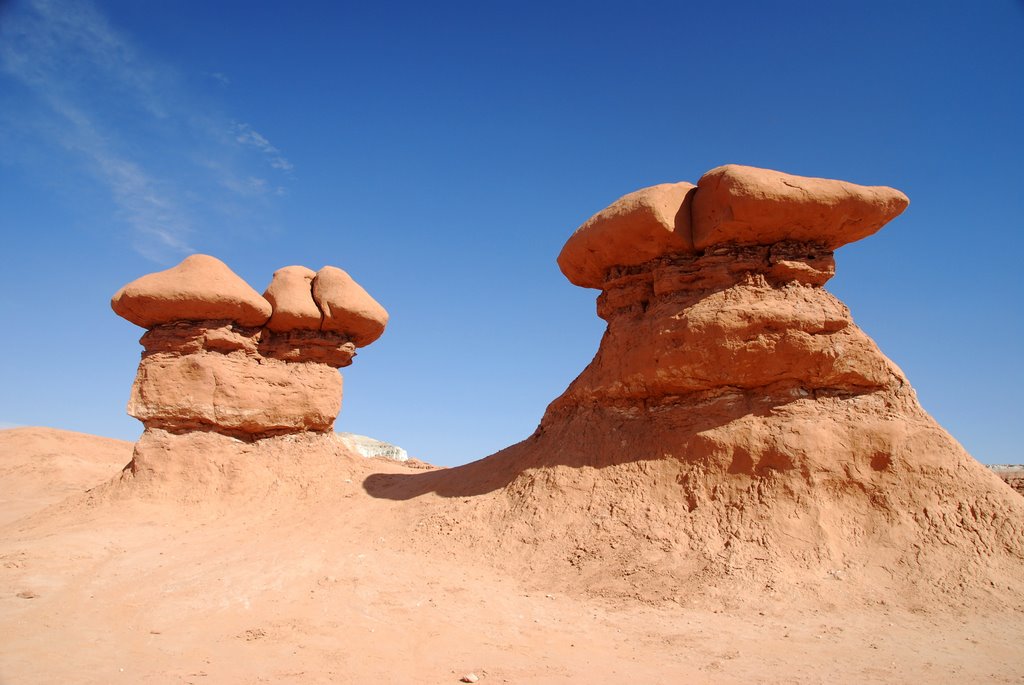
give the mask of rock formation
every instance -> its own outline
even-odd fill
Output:
[[[407,451],[401,447],[366,436],[346,432],[338,434],[342,441],[357,453],[367,458],[374,458],[379,457],[388,459],[398,462],[408,462],[410,458]]]
[[[610,324],[595,361],[549,409],[548,423],[572,408],[676,406],[694,400],[774,406],[805,397],[844,397],[884,390],[895,397],[909,387],[901,373],[852,322],[847,308],[821,287],[834,273],[833,249],[876,230],[908,206],[905,195],[889,188],[867,188],[837,181],[804,178],[731,164],[708,172],[697,185],[656,186],[626,196],[587,222],[571,237],[558,259],[562,270],[574,283],[601,289],[597,313]],[[667,195],[663,189],[688,187],[685,193]],[[617,250],[608,251],[618,235],[626,236]],[[659,200],[667,205],[649,211]],[[654,235],[675,237],[653,240]]]
[[[1019,494],[1024,495],[1024,465],[1020,464],[1002,464],[991,466],[992,471],[1002,479]]]
[[[877,231],[909,206],[906,196],[894,190],[730,165],[709,171],[697,182],[659,185],[631,193],[585,222],[569,239],[557,261],[571,283],[600,290],[596,313],[609,323],[594,360],[548,408],[533,436],[481,461],[443,473],[369,484],[389,496],[410,496],[430,490],[449,497],[503,492],[471,516],[495,521],[499,560],[511,559],[515,547],[535,565],[571,566],[578,583],[625,593],[638,584],[676,598],[712,590],[751,598],[751,589],[813,587],[836,572],[859,580],[858,593],[898,592],[905,599],[933,591],[995,586],[1024,588],[1024,501],[971,457],[921,407],[906,377],[854,323],[847,308],[822,287],[835,272],[834,249]]]
[[[139,341],[145,347],[128,404],[128,413],[144,423],[146,430],[133,461],[138,468],[146,444],[191,432],[210,432],[248,441],[290,433],[330,433],[341,406],[343,380],[336,369],[350,364],[356,349],[378,338],[387,323],[387,312],[342,270],[327,266],[318,273],[297,265],[278,270],[263,297],[220,261],[207,255],[191,255],[176,267],[136,279],[115,294],[111,303],[115,313],[148,330]]]

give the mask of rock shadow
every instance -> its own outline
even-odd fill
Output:
[[[672,407],[638,408],[625,409],[612,407],[576,408],[557,418],[547,415],[533,435],[492,455],[461,466],[409,474],[375,473],[366,477],[362,485],[369,495],[381,499],[407,500],[431,493],[447,498],[480,496],[503,489],[527,470],[559,466],[577,469],[587,468],[602,469],[629,463],[667,459],[697,463],[708,459],[708,445],[700,438],[702,432],[721,426],[747,415],[767,416],[777,407],[788,402],[780,400],[751,407],[745,399],[739,407],[735,401],[723,402],[717,406],[704,404],[698,409],[687,404]]]

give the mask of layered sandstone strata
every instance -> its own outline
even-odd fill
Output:
[[[852,321],[848,309],[822,287],[835,273],[834,248],[876,230],[908,205],[905,195],[889,188],[868,188],[838,181],[803,178],[777,172],[730,165],[713,170],[683,194],[665,195],[664,188],[683,188],[689,185],[659,186],[629,194],[588,221],[570,238],[559,258],[559,266],[574,283],[602,289],[596,310],[609,324],[595,360],[549,409],[551,416],[575,407],[677,404],[688,398],[745,398],[749,401],[780,404],[803,397],[863,395],[884,390],[895,396],[909,386],[900,371]],[[606,246],[615,243],[618,235],[622,246],[612,253]]]
[[[386,326],[387,312],[350,278],[337,287],[339,269],[327,266],[318,273],[298,265],[278,270],[263,297],[219,260],[205,255],[191,255],[176,267],[139,278],[121,289],[112,299],[113,311],[148,330],[140,341],[145,348],[128,405],[128,413],[142,421],[148,432],[156,430],[174,434],[196,431],[211,431],[248,440],[289,433],[330,431],[341,408],[342,378],[336,369],[350,364],[357,348],[375,340]],[[318,296],[317,283],[327,282],[326,295]],[[366,334],[372,322],[376,336]]]

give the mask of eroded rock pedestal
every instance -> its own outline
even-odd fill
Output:
[[[342,270],[329,266],[316,273],[304,267],[285,267],[277,272],[263,297],[217,259],[203,255],[192,255],[172,269],[142,277],[121,289],[112,299],[112,308],[121,316],[148,329],[139,342],[145,347],[128,404],[128,413],[144,423],[145,431],[137,446],[132,468],[158,471],[165,466],[170,443],[184,453],[192,443],[219,439],[193,435],[208,432],[236,441],[251,442],[278,436],[301,434],[329,436],[342,404],[342,378],[337,369],[351,364],[356,348],[370,344],[384,332],[388,313]],[[223,451],[206,451],[210,460],[224,459]]]
[[[656,187],[632,193],[591,219],[570,238],[558,262],[573,283],[601,289],[596,311],[609,324],[594,361],[549,408],[540,426],[542,431],[581,412],[598,411],[655,422],[649,438],[654,444],[677,445],[662,434],[672,412],[703,421],[766,415],[772,409],[805,399],[826,416],[829,401],[845,402],[846,412],[861,405],[854,400],[875,396],[894,412],[912,412],[917,405],[906,378],[853,322],[848,309],[822,287],[835,273],[834,248],[875,231],[908,205],[906,197],[890,188],[867,188],[837,181],[804,178],[746,167],[726,166],[707,173],[696,187],[685,183],[686,193],[667,196]],[[728,459],[730,470],[747,472],[784,465],[787,459],[772,445],[774,438],[768,433]],[[627,458],[640,447],[635,440],[613,439],[604,456]],[[610,217],[615,217],[614,229],[631,237],[614,252],[607,252]],[[709,433],[696,441],[709,445],[696,451],[714,451]],[[687,454],[692,458],[698,445],[688,445]],[[651,236],[661,237],[656,251]],[[590,432],[601,433],[602,420]]]
[[[490,512],[506,559],[516,547],[534,563],[567,569],[585,586],[679,600],[715,590],[749,600],[761,590],[812,588],[838,574],[846,579],[842,592],[925,601],[939,594],[1024,586],[1024,504],[1015,493],[977,462],[923,410],[905,376],[854,323],[847,308],[822,287],[835,272],[834,249],[875,232],[907,206],[907,198],[897,191],[731,165],[710,171],[696,184],[667,184],[631,193],[590,219],[571,236],[557,262],[574,284],[600,289],[596,312],[609,323],[594,360],[547,410],[534,436],[449,476],[457,487],[430,476],[444,496],[502,491]]]

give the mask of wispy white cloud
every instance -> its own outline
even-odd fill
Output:
[[[268,183],[266,179],[257,177],[249,177],[241,178],[230,175],[225,175],[221,177],[222,185],[232,191],[240,195],[249,196],[257,196],[266,194],[268,191]]]
[[[243,122],[236,122],[234,125],[236,134],[235,138],[236,142],[256,148],[263,153],[272,168],[288,172],[293,170],[294,166],[285,158],[281,154],[279,149],[270,143],[268,139],[253,129],[250,125]]]
[[[231,81],[229,77],[225,74],[221,72],[208,72],[205,74],[212,79],[216,81],[223,86],[230,85]]]
[[[91,118],[66,100],[48,93],[45,97],[53,111],[61,116],[64,125],[58,130],[57,141],[60,145],[86,159],[93,174],[109,189],[117,209],[117,217],[133,229],[135,250],[154,261],[163,262],[169,257],[194,252],[187,239],[192,232],[190,219],[180,208],[176,197],[177,193],[170,183],[156,179],[137,163],[113,150],[104,132],[98,129]]]
[[[179,255],[195,251],[188,242],[188,237],[191,232],[189,221],[166,192],[162,192],[158,184],[134,163],[120,158],[98,155],[93,158],[99,165],[106,180],[111,188],[123,219],[136,230],[135,250],[155,261],[164,261],[164,255],[168,252]]]
[[[207,102],[186,87],[180,75],[171,67],[144,55],[87,0],[30,0],[9,8],[0,27],[0,74],[18,82],[33,94],[39,110],[21,120],[6,118],[36,135],[44,131],[47,141],[74,155],[110,193],[117,218],[132,230],[134,248],[144,256],[162,262],[192,251],[201,225],[218,224],[216,213],[224,200],[210,189],[221,187],[250,202],[280,195],[284,188],[263,176],[291,172],[294,167],[268,139],[248,126],[217,115]],[[231,81],[221,72],[205,74],[224,86]],[[260,156],[247,159],[238,148],[253,148]],[[253,172],[258,158],[264,166],[264,173]],[[0,111],[3,107],[4,88],[0,87]]]
[[[82,89],[97,76],[157,116],[166,116],[165,110],[158,94],[158,84],[165,77],[155,65],[143,63],[133,48],[115,32],[103,15],[87,2],[63,2],[59,0],[31,0],[25,4],[15,6],[5,25],[2,56],[5,70],[29,84],[54,92],[67,93],[75,88]]]

